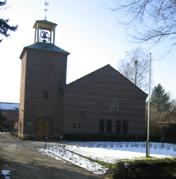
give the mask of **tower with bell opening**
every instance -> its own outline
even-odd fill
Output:
[[[66,83],[67,57],[69,53],[55,45],[55,29],[58,24],[45,20],[37,20],[34,25],[35,32],[34,39],[34,44],[24,47],[20,56],[21,62],[21,77],[20,100],[19,119],[18,136],[25,139],[30,138],[41,140],[52,137],[57,137],[62,134],[63,116],[63,109],[64,97],[63,90]]]

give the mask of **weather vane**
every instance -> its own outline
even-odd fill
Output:
[[[45,20],[47,20],[47,14],[49,2],[48,2],[45,0],[45,10],[44,8],[45,14]]]

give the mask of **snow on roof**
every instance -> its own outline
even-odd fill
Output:
[[[4,102],[0,102],[0,110],[18,110],[19,108],[19,103],[10,103]]]

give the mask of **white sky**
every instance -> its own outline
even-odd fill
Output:
[[[125,56],[126,52],[138,47],[139,47],[139,44],[132,43],[132,40],[123,27],[118,24],[118,19],[117,14],[109,10],[107,7],[113,5],[113,0],[49,0],[48,15],[47,20],[54,22],[58,24],[56,31],[56,45],[72,53],[68,57],[67,80],[68,83],[89,73],[107,64],[110,64],[117,69],[119,60]],[[10,24],[18,24],[18,30],[14,33],[12,32],[10,37],[5,39],[0,44],[0,81],[1,85],[0,92],[0,102],[19,102],[20,86],[20,61],[19,57],[23,47],[30,45],[34,43],[34,32],[33,25],[36,20],[44,19],[44,0],[8,0],[8,7],[0,10],[1,17],[10,19]],[[168,47],[168,44],[163,43],[156,47],[150,48],[154,60],[153,65],[153,81],[154,85],[161,83],[167,91],[169,91],[172,97],[176,97],[176,93],[175,72],[176,62],[175,58],[176,54],[176,50],[173,50],[169,55],[165,56],[163,55]]]

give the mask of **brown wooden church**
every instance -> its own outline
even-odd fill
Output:
[[[19,118],[18,137],[24,138],[44,139],[45,137],[49,137],[85,135],[89,136],[94,135],[140,135],[144,134],[145,122],[145,106],[146,94],[117,71],[109,65],[107,65],[69,84],[66,84],[67,60],[68,52],[56,46],[55,45],[55,32],[56,24],[45,20],[36,21],[34,25],[35,33],[35,43],[24,48],[21,54],[21,84]]]

